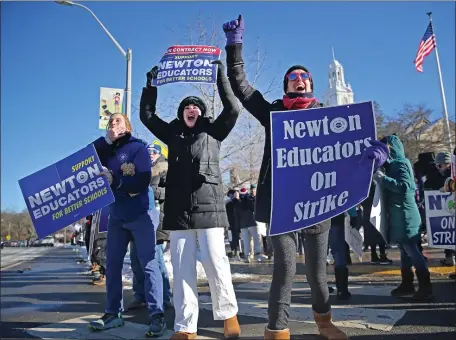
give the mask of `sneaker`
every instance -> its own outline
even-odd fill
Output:
[[[377,256],[371,256],[371,260],[370,263],[374,265],[380,264],[381,262],[379,257]]]
[[[255,259],[257,262],[261,262],[267,260],[268,260],[267,256],[266,256],[262,254],[257,254],[255,255]]]
[[[146,302],[144,301],[142,301],[135,299],[127,306],[126,311],[138,309],[147,307],[146,306]]]
[[[115,314],[105,313],[100,319],[93,321],[90,322],[88,326],[90,330],[105,330],[118,327],[124,326],[124,320],[121,315],[119,312],[119,314]]]
[[[163,314],[157,314],[153,316],[152,316],[149,324],[149,328],[146,334],[146,336],[151,337],[159,337],[163,335],[166,329],[166,322]]]
[[[245,263],[251,263],[251,257],[249,256],[250,257],[245,257],[244,260]]]
[[[382,255],[381,253],[379,259],[379,264],[386,265],[392,264],[393,262],[392,260],[388,259],[386,254]]]

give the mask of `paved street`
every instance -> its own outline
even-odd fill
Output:
[[[31,248],[15,247],[6,247],[1,250],[1,269],[4,270],[14,265],[31,260],[44,254],[51,249],[47,247],[35,247]]]
[[[103,311],[106,288],[93,286],[87,273],[87,265],[76,263],[81,258],[73,248],[55,248],[44,251],[36,257],[38,250],[33,248],[17,248],[25,262],[1,271],[1,314],[0,338],[5,339],[11,338],[76,339],[143,339],[147,320],[144,310],[126,314],[127,326],[102,333],[91,333],[85,324],[91,319],[98,317]],[[456,302],[456,284],[447,278],[447,273],[453,268],[437,268],[442,251],[426,251],[432,269],[436,300],[431,303],[412,303],[390,297],[389,292],[399,281],[396,266],[373,266],[369,264],[355,264],[351,266],[350,289],[353,295],[349,305],[344,305],[332,297],[334,320],[350,335],[350,339],[394,339],[399,337],[403,340],[420,339],[451,339],[455,338]],[[239,263],[231,265],[234,274],[250,273],[252,277],[234,281],[239,305],[239,318],[243,332],[242,338],[261,338],[267,318],[267,298],[272,264],[249,264]],[[300,262],[293,294],[290,315],[290,325],[294,339],[321,339],[316,334],[316,329],[311,317],[309,288],[305,282],[305,266]],[[223,333],[223,323],[212,319],[210,296],[207,283],[202,280],[200,290],[200,306],[199,331],[200,339],[221,338]],[[166,314],[169,330],[163,338],[168,338],[172,333],[173,311]],[[131,287],[125,285],[125,299],[131,299]],[[328,266],[328,280],[333,283],[332,266]],[[398,255],[395,250],[390,250],[392,259],[396,259]],[[2,251],[2,256],[8,252]]]

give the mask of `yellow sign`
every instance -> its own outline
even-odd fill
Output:
[[[162,151],[163,156],[167,159],[168,159],[168,150],[167,146],[158,140],[155,140],[152,144],[160,146]]]
[[[6,238],[7,241],[10,241],[11,237],[10,235],[7,235]]]

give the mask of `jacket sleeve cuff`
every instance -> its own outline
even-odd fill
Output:
[[[105,142],[106,141],[108,145],[112,145],[113,143],[106,134],[105,138]]]
[[[227,56],[227,66],[231,66],[239,64],[243,64],[242,51],[242,44],[238,43],[239,44],[228,45],[227,44],[225,48]]]

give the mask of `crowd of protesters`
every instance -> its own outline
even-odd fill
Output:
[[[162,336],[166,328],[164,310],[174,308],[175,314],[173,339],[196,339],[199,314],[196,265],[198,249],[210,287],[214,320],[223,321],[225,338],[238,338],[242,331],[237,318],[238,306],[232,280],[230,261],[253,262],[274,261],[268,305],[268,321],[264,334],[264,339],[290,339],[288,320],[292,286],[295,276],[297,255],[305,254],[307,279],[311,289],[312,310],[319,333],[327,339],[347,339],[347,335],[332,322],[328,283],[326,278],[329,248],[334,259],[334,270],[338,298],[345,301],[351,297],[348,287],[350,251],[345,239],[345,228],[364,229],[366,248],[370,247],[372,264],[392,264],[386,253],[387,243],[369,220],[375,188],[380,187],[386,199],[389,243],[397,244],[400,251],[401,284],[390,293],[399,297],[410,295],[417,301],[432,299],[432,286],[427,262],[421,251],[421,237],[423,225],[423,190],[454,191],[455,187],[449,173],[450,153],[442,152],[424,166],[422,160],[413,167],[406,157],[402,143],[396,135],[386,136],[372,143],[363,153],[362,164],[374,164],[374,173],[369,196],[362,204],[332,218],[300,231],[268,237],[268,224],[271,212],[271,134],[270,111],[319,108],[323,106],[313,95],[314,80],[309,70],[300,64],[290,67],[283,77],[283,98],[270,102],[247,81],[242,53],[243,45],[244,22],[241,16],[237,19],[222,25],[226,36],[226,64],[217,60],[217,90],[224,108],[219,115],[208,107],[200,97],[185,97],[180,103],[174,120],[165,123],[156,113],[158,90],[152,83],[158,72],[157,66],[148,72],[140,103],[140,121],[169,148],[165,158],[159,145],[150,145],[132,136],[132,127],[128,118],[120,114],[110,115],[106,136],[96,140],[94,144],[115,197],[115,202],[110,206],[107,239],[97,239],[91,250],[95,284],[106,284],[107,300],[104,316],[88,325],[93,329],[103,330],[124,325],[123,313],[130,309],[145,308],[149,317],[148,337]],[[265,139],[264,152],[258,183],[224,190],[220,165],[220,147],[235,125],[240,111],[238,102],[264,126]],[[129,246],[132,267],[134,300],[124,309],[122,289],[122,265]],[[164,248],[169,248],[173,270],[172,289],[163,257]],[[454,251],[446,250],[442,264],[454,266]],[[89,235],[93,219],[88,216],[85,232]],[[417,272],[418,288],[415,292],[413,266]],[[226,237],[229,241],[229,251],[224,250]],[[158,210],[159,218],[152,222]]]

